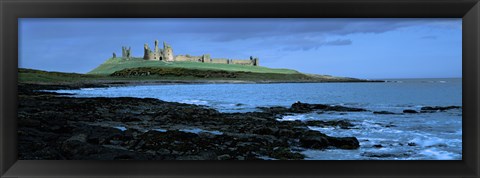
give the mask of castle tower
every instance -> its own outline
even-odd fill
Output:
[[[124,46],[122,46],[122,58],[125,58],[126,56],[126,47]]]
[[[154,53],[153,55],[153,59],[163,60],[162,59],[162,51],[158,46],[158,40],[155,40],[155,47],[153,53]]]
[[[201,62],[205,62],[203,63],[207,62],[207,63],[211,61],[210,54],[203,54],[201,60]]]
[[[165,42],[163,42],[164,50],[163,48],[164,52],[163,50],[163,56],[165,61],[174,61],[173,50],[170,45],[169,45]]]
[[[122,46],[122,58],[126,59],[130,59],[131,57],[131,47]]]
[[[259,59],[260,58],[256,57],[255,56],[253,66],[259,66]]]
[[[154,58],[154,57],[151,50],[150,49],[147,43],[145,43],[144,46],[144,58],[142,59],[149,60],[150,60]]]

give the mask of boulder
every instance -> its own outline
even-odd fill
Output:
[[[326,136],[326,135],[316,131],[308,131],[299,139],[300,143],[300,146],[305,148],[318,149],[323,149],[328,147],[330,143],[329,142],[328,136]]]
[[[460,109],[463,107],[459,106],[445,106],[447,107],[438,106],[430,107],[432,106],[428,106],[426,107],[422,107],[421,110],[424,111],[444,111],[454,109]]]
[[[386,111],[374,111],[373,114],[385,114],[383,115],[392,114],[397,114],[392,112]]]
[[[419,113],[415,110],[407,109],[402,111],[404,112],[402,113],[414,114],[415,113]]]
[[[290,110],[292,112],[298,113],[302,113],[311,112],[317,110],[329,111],[346,112],[360,112],[367,111],[367,110],[360,108],[356,108],[340,106],[320,104],[312,104],[297,102],[293,104],[292,103]]]
[[[356,149],[360,147],[359,142],[355,137],[328,137],[328,141],[330,144],[332,146],[343,149]]]
[[[334,127],[339,127],[343,129],[349,129],[354,126],[353,124],[348,121],[344,120],[330,121],[326,121],[312,120],[308,120],[310,121],[306,121],[306,124],[310,126],[314,126],[329,127],[327,126]]]

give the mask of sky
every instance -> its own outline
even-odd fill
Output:
[[[212,58],[247,59],[251,56],[259,57],[261,66],[276,68],[285,68],[294,69],[304,73],[321,74],[369,79],[396,78],[442,78],[461,77],[462,69],[462,18],[419,18],[415,19],[409,18],[394,19],[390,18],[379,19],[345,18],[262,18],[147,18],[143,19],[133,18],[106,19],[92,18],[21,18],[19,22],[19,67],[51,71],[85,73],[96,67],[112,56],[113,51],[121,57],[121,46],[131,46],[133,56],[143,57],[143,47],[146,42],[150,47],[154,47],[154,40],[165,41],[172,46],[174,55],[183,54],[195,55],[210,54]]]

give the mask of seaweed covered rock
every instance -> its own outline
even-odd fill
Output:
[[[423,107],[422,106],[421,111],[444,111],[454,109],[460,109],[463,107],[459,106],[444,106],[446,107],[440,106],[425,106],[427,107]]]
[[[419,113],[415,110],[407,109],[402,111],[404,112],[402,113],[412,114]]]
[[[308,120],[310,121],[306,121],[306,124],[310,126],[330,127],[338,127],[342,129],[349,129],[355,126],[351,122],[344,120],[333,120],[329,121],[313,120]]]
[[[356,108],[341,106],[332,105],[318,104],[312,104],[297,102],[293,104],[292,103],[290,110],[292,112],[298,113],[302,113],[311,112],[317,110],[329,111],[346,112],[361,112],[368,111],[362,108]]]
[[[317,131],[309,130],[308,125],[341,127],[346,129],[354,126],[347,120],[333,121],[279,121],[278,118],[292,113],[316,110],[360,111],[360,109],[316,104],[295,103],[292,108],[280,107],[262,108],[263,112],[233,113],[222,113],[205,106],[163,101],[151,98],[133,98],[129,97],[107,98],[102,97],[94,98],[80,98],[59,96],[53,93],[42,93],[36,91],[45,89],[40,86],[30,85],[19,91],[18,126],[19,159],[96,160],[215,160],[304,159],[304,155],[294,148],[299,146],[304,148],[319,149],[331,148],[354,149],[360,147],[355,137],[332,137]],[[50,88],[57,86],[46,86]]]
[[[300,143],[302,147],[314,149],[324,149],[330,146],[342,149],[356,149],[360,147],[359,142],[355,137],[331,137],[319,132],[315,131],[308,131],[301,137],[300,138]]]

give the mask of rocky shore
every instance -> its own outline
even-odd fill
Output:
[[[376,114],[402,114],[440,112],[451,109],[462,109],[458,106],[436,107],[423,107],[420,111],[406,110],[402,113],[392,113],[385,111],[370,111],[365,109],[321,104],[312,104],[297,102],[288,107],[261,107],[259,112],[239,113],[222,113],[204,106],[162,101],[157,99],[124,97],[118,98],[81,98],[69,97],[62,94],[46,92],[41,90],[75,89],[87,87],[106,87],[101,85],[51,85],[19,84],[18,91],[19,96],[18,119],[18,145],[19,159],[24,160],[183,160],[267,160],[273,159],[286,160],[300,160],[306,158],[301,152],[307,149],[358,149],[360,145],[356,137],[332,137],[317,131],[310,130],[307,126],[328,127],[338,127],[344,129],[350,129],[356,126],[347,120],[334,120],[326,121],[316,120],[304,121],[281,121],[282,116],[298,113],[321,112],[372,112]]]
[[[354,137],[331,137],[316,131],[309,130],[307,126],[312,125],[338,124],[344,127],[349,125],[348,121],[330,122],[284,122],[276,120],[281,116],[290,113],[298,113],[310,110],[359,110],[354,108],[338,107],[328,107],[298,103],[293,104],[291,108],[263,108],[263,112],[237,113],[221,113],[213,109],[202,106],[162,101],[157,99],[123,98],[76,98],[40,91],[50,89],[72,89],[86,86],[42,85],[19,84],[19,101],[18,116],[19,160],[60,160],[64,159],[107,160],[240,160],[275,159],[304,159],[304,155],[298,152],[304,149],[359,149],[359,141]]]

